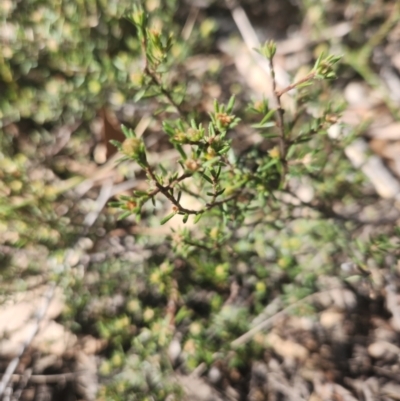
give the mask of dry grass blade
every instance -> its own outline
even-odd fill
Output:
[[[260,47],[260,42],[252,25],[243,8],[234,0],[226,0],[226,4],[231,11],[234,20],[248,49],[257,62],[267,74],[271,76],[271,70],[267,60],[253,50]],[[279,66],[275,66],[275,78],[278,85],[284,87],[288,86],[290,82],[289,77],[285,70]]]
[[[16,369],[22,356],[26,350],[32,342],[36,335],[39,329],[40,324],[45,315],[48,308],[55,292],[56,283],[50,284],[46,293],[44,297],[43,303],[39,310],[37,310],[36,315],[35,323],[25,341],[22,345],[16,357],[11,360],[4,374],[0,383],[0,397],[2,396]]]

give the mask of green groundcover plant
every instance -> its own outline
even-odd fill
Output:
[[[91,262],[83,278],[68,269],[58,275],[67,295],[68,305],[63,321],[78,332],[90,332],[106,340],[109,346],[99,371],[105,385],[100,390],[100,400],[179,400],[183,394],[171,375],[174,368],[184,373],[204,371],[217,364],[223,372],[236,371],[244,378],[254,360],[262,359],[267,344],[263,332],[247,342],[238,341],[272,300],[279,298],[282,305],[289,305],[321,288],[320,276],[338,275],[342,262],[353,262],[367,272],[371,261],[380,268],[398,257],[397,244],[398,235],[392,227],[377,227],[375,236],[359,238],[365,224],[354,211],[372,205],[376,197],[361,172],[353,168],[343,152],[357,132],[329,136],[330,128],[337,124],[345,104],[332,87],[340,60],[339,56],[321,52],[305,74],[285,88],[277,88],[275,77],[275,43],[269,41],[256,50],[269,64],[273,86],[272,97],[253,100],[243,92],[234,97],[227,91],[214,101],[211,113],[201,106],[201,93],[193,94],[196,77],[189,77],[184,65],[190,47],[208,47],[208,35],[213,29],[213,23],[206,19],[193,35],[197,39],[184,41],[178,34],[173,17],[177,7],[177,1],[162,1],[164,13],[154,0],[143,2],[150,14],[126,1],[49,2],[30,0],[28,12],[22,12],[18,2],[5,1],[0,8],[0,16],[7,24],[9,36],[0,61],[0,86],[7,88],[0,100],[3,126],[29,120],[35,130],[30,136],[33,150],[53,140],[49,132],[55,126],[78,119],[88,122],[104,103],[118,107],[131,100],[151,113],[158,125],[160,137],[176,155],[174,161],[151,162],[147,133],[140,137],[134,129],[123,126],[126,141],[114,144],[122,154],[121,163],[137,163],[147,180],[147,187],[134,190],[130,196],[121,196],[111,204],[121,219],[143,225],[183,222],[185,228],[172,230],[167,239],[160,235],[155,240],[139,234],[135,239],[140,253],[144,248],[150,251],[148,257],[131,261],[118,254],[102,262]],[[68,216],[62,219],[54,212],[60,193],[44,180],[32,181],[33,152],[24,157],[4,150],[14,148],[12,140],[3,135],[0,176],[3,199],[0,203],[1,233],[8,232],[5,244],[20,247],[42,244],[60,253],[73,241]],[[234,140],[244,133],[257,133],[260,141],[234,147]],[[117,308],[109,307],[117,293],[125,301]],[[171,344],[178,343],[179,356],[171,357]],[[17,274],[11,270],[4,276],[11,281]],[[65,151],[78,154],[79,145]],[[307,305],[298,313],[313,313]],[[35,273],[41,274],[41,266],[35,266]],[[47,170],[41,176],[53,178]]]
[[[69,191],[79,183],[80,177],[70,170],[70,159],[84,164],[89,162],[94,144],[90,126],[102,106],[120,109],[136,92],[130,83],[135,81],[140,65],[141,46],[136,37],[135,27],[123,16],[132,12],[132,2],[127,0],[107,1],[86,0],[75,2],[64,1],[30,0],[22,3],[6,0],[0,3],[0,42],[2,50],[0,60],[0,260],[4,267],[2,277],[7,284],[0,289],[0,293],[13,291],[15,285],[23,288],[27,285],[24,279],[31,274],[46,276],[43,271],[43,262],[51,252],[64,249],[73,244],[80,229],[79,213],[60,212],[61,209],[78,211],[80,205],[70,205]],[[177,7],[176,0],[163,1],[162,10],[157,7],[157,2],[146,2],[159,26],[168,25],[172,30],[174,26],[172,19]],[[78,127],[69,140],[55,156],[49,149],[58,144],[58,130],[71,126]],[[16,256],[18,249],[37,252],[40,258],[27,258],[22,261]]]

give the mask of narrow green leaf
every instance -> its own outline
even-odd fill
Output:
[[[189,217],[188,213],[187,215],[186,213],[183,218],[183,223],[185,224],[187,221]]]
[[[221,155],[225,154],[232,148],[230,147],[232,146],[228,145],[224,147],[218,151],[218,154]]]
[[[168,106],[166,105],[162,106],[161,106],[155,110],[152,114],[153,116],[157,116],[162,113],[165,112],[166,112],[166,110]]]
[[[163,126],[164,131],[168,134],[167,135],[171,136],[175,134],[174,128],[169,123],[164,121]]]
[[[270,133],[266,132],[268,133],[261,133],[261,135],[265,138],[275,138],[279,137],[279,134],[275,133]]]
[[[280,159],[271,159],[268,163],[260,167],[259,171],[262,172],[263,172],[269,169],[273,166],[278,164],[279,160]]]
[[[199,213],[195,216],[194,221],[195,224],[198,223],[201,218],[202,218],[203,214],[204,213]]]
[[[163,174],[163,175],[167,175],[168,173],[167,171],[161,163],[157,166],[159,166]]]
[[[286,158],[289,159],[291,159],[294,153],[296,148],[294,147],[296,146],[291,145],[288,150]]]
[[[146,191],[136,190],[134,191],[133,192],[134,196],[137,197],[141,197],[146,196],[149,194]]]
[[[183,149],[181,145],[177,144],[174,145],[175,147],[178,151],[183,159],[186,160],[187,158],[187,156]]]
[[[300,137],[299,137],[294,140],[294,143],[297,144],[307,142],[311,140],[312,138],[312,136],[310,135],[304,135]]]
[[[324,53],[322,52],[317,59],[314,65],[313,70],[317,70],[319,67],[322,59],[324,55]]]
[[[142,89],[138,91],[135,95],[133,99],[134,102],[137,102],[144,97],[147,91],[147,88],[143,89]]]
[[[126,138],[132,138],[136,137],[136,136],[135,132],[131,129],[122,124],[121,125],[121,129]]]
[[[208,128],[209,134],[210,136],[214,136],[216,135],[214,127],[212,124],[211,125],[210,123]]]
[[[119,216],[118,215],[118,220],[122,220],[126,218],[132,214],[131,211],[126,211],[123,213]]]
[[[176,214],[177,213],[173,212],[171,213],[165,217],[160,221],[160,225],[163,225],[176,215]]]
[[[177,172],[176,172],[172,174],[170,178],[170,182],[171,182],[177,179],[179,173]]]
[[[122,146],[122,145],[119,141],[113,140],[108,141],[113,145],[119,150],[121,150]]]
[[[185,306],[184,306],[180,308],[175,316],[175,323],[178,324],[184,320],[185,319],[191,316],[193,312],[191,312],[193,311]]]
[[[214,112],[217,113],[220,111],[219,105],[217,99],[214,99],[213,105],[214,107]]]
[[[268,128],[276,126],[276,123],[272,121],[268,121],[270,122],[267,122],[263,124],[252,124],[251,126],[254,128],[260,129],[263,128]]]
[[[201,176],[207,181],[211,184],[213,183],[212,179],[205,174],[204,173],[200,173]]]
[[[225,224],[225,227],[228,223],[228,217],[229,217],[227,212],[224,211],[223,215],[222,213],[222,220],[224,226]],[[221,205],[223,206],[226,204]]]
[[[272,110],[269,110],[263,118],[261,122],[260,123],[261,126],[263,124],[270,120],[273,116],[276,110],[274,109],[270,109]]]
[[[306,81],[306,82],[296,85],[296,88],[300,89],[301,88],[308,87],[306,86],[310,86],[314,83],[311,81]]]
[[[147,164],[140,160],[136,160],[136,161],[141,168],[145,170],[148,166],[147,165]]]
[[[178,130],[185,131],[185,127],[182,120],[178,120],[177,123],[177,127],[180,129]]]
[[[235,97],[236,96],[232,95],[228,103],[227,108],[227,112],[229,115],[232,111],[235,103]]]

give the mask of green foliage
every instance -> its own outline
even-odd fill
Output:
[[[92,118],[97,109],[107,103],[120,107],[128,99],[132,97],[134,84],[140,82],[141,66],[139,56],[141,43],[137,41],[135,29],[124,17],[134,15],[134,2],[129,0],[103,1],[84,0],[80,2],[29,0],[23,4],[6,0],[0,8],[0,19],[3,24],[2,55],[0,59],[0,85],[5,88],[0,101],[0,117],[3,126],[24,118],[31,119],[38,124],[58,124],[75,120]],[[175,7],[175,2],[164,2],[162,12],[155,10],[152,14],[151,20],[157,20],[159,25],[165,23],[172,27],[171,17]]]
[[[227,105],[214,101],[214,108],[206,122],[199,122],[196,113],[186,113],[184,105],[176,102],[174,88],[167,88],[162,81],[168,81],[168,66],[166,62],[171,45],[171,35],[165,36],[163,45],[161,32],[156,34],[147,26],[148,22],[142,9],[137,8],[132,19],[137,29],[145,60],[144,75],[148,77],[145,90],[165,101],[180,115],[179,119],[173,120],[163,119],[163,128],[171,143],[180,155],[178,162],[180,169],[173,171],[168,171],[161,165],[153,167],[147,162],[144,142],[131,130],[124,128],[126,139],[123,144],[116,144],[125,157],[136,161],[145,172],[151,182],[148,192],[135,191],[133,198],[125,197],[112,205],[125,209],[124,218],[130,213],[140,216],[142,206],[150,200],[154,203],[154,198],[160,193],[172,203],[172,212],[162,220],[162,225],[177,214],[183,216],[183,222],[187,221],[190,215],[200,216],[210,211],[225,223],[230,220],[243,223],[248,212],[262,206],[277,188],[286,189],[289,176],[309,175],[312,170],[314,177],[325,166],[326,161],[317,160],[318,147],[326,136],[327,130],[336,120],[331,105],[327,103],[321,103],[317,112],[319,116],[311,119],[306,109],[300,107],[300,103],[305,95],[317,99],[319,94],[305,88],[317,79],[328,80],[335,77],[334,67],[341,57],[330,55],[326,57],[320,55],[310,73],[304,78],[279,91],[275,90],[275,107],[270,107],[267,101],[249,106],[249,110],[258,114],[260,122],[253,126],[261,131],[262,135],[268,138],[277,138],[277,144],[266,154],[256,158],[250,151],[240,162],[232,149],[230,135],[241,120],[233,112],[235,100],[232,96]],[[288,121],[284,121],[281,98],[286,92],[298,88],[298,108]],[[272,75],[274,77],[273,57],[276,51],[274,42],[268,42],[261,48],[260,53],[269,59]],[[180,201],[183,192],[193,196],[202,202],[202,206],[196,209],[184,207]],[[296,121],[303,123],[294,134]],[[311,162],[303,162],[309,157]],[[251,169],[245,166],[253,164]]]
[[[171,145],[176,151],[177,167],[149,163],[146,157],[146,140],[138,139],[132,130],[124,129],[127,140],[118,146],[125,158],[136,161],[148,177],[148,190],[133,191],[131,196],[122,197],[112,205],[123,210],[122,219],[132,214],[139,220],[147,203],[157,204],[164,201],[172,209],[158,220],[162,225],[179,216],[189,227],[171,230],[170,242],[173,252],[165,256],[168,266],[179,261],[181,270],[151,268],[151,286],[168,299],[174,299],[178,307],[175,317],[176,330],[183,335],[183,366],[190,371],[202,364],[208,367],[217,361],[228,367],[244,367],[254,358],[260,357],[263,348],[256,340],[233,351],[232,342],[250,328],[250,322],[261,313],[273,293],[279,293],[285,303],[290,304],[316,291],[319,286],[318,276],[334,274],[343,259],[357,260],[362,265],[357,247],[366,246],[362,254],[379,251],[381,256],[390,248],[387,235],[356,245],[358,222],[336,212],[335,205],[339,202],[364,204],[363,176],[350,165],[344,154],[344,149],[352,139],[351,135],[340,140],[329,138],[328,129],[338,121],[344,105],[330,88],[340,56],[320,54],[303,78],[280,90],[276,88],[274,66],[276,43],[269,41],[258,52],[269,61],[274,91],[271,99],[254,102],[241,109],[235,107],[234,96],[225,104],[216,100],[208,116],[197,112],[189,97],[182,97],[179,84],[169,85],[169,52],[173,43],[169,34],[153,33],[142,10],[137,9],[132,21],[137,28],[145,61],[142,96],[155,96],[163,112],[157,116]],[[231,144],[238,124],[250,126],[264,138],[263,149],[252,147],[239,154]],[[283,96],[293,90],[294,108],[285,110],[282,104]],[[300,197],[295,189],[304,184],[311,194],[310,201]],[[152,310],[151,316],[162,316],[158,311]],[[189,197],[197,202],[184,202]],[[235,294],[235,285],[242,289]],[[143,321],[152,330],[152,323]]]
[[[57,142],[55,131],[58,127],[82,120],[81,128],[75,132],[63,151],[63,155],[87,164],[90,151],[88,123],[92,121],[102,106],[120,107],[132,98],[141,75],[141,46],[137,38],[135,27],[125,18],[134,11],[134,1],[118,0],[113,2],[86,0],[76,2],[41,0],[29,0],[23,3],[6,0],[0,4],[0,42],[2,50],[0,58],[0,246],[9,246],[13,249],[44,246],[44,257],[53,249],[61,249],[71,244],[77,231],[75,216],[65,211],[78,210],[79,205],[72,206],[63,196],[83,180],[69,171],[68,162],[53,158],[49,148]],[[164,1],[163,10],[154,10],[150,20],[173,27],[172,17],[176,7],[175,1]],[[5,265],[12,266],[3,277],[21,275],[21,269],[14,269],[15,262],[12,257]],[[154,1],[140,2],[147,7],[154,7]],[[29,260],[29,267],[35,264],[35,260]],[[178,51],[174,57],[179,58]]]
[[[179,26],[173,18],[177,7],[175,1],[163,1],[159,10],[151,1],[135,2],[122,0],[111,2],[87,0],[73,3],[30,0],[24,2],[25,12],[19,2],[5,2],[0,9],[0,16],[10,34],[0,59],[0,86],[7,88],[0,100],[2,125],[28,120],[41,128],[31,132],[31,153],[24,157],[9,137],[1,137],[0,170],[0,243],[17,247],[46,246],[45,252],[66,248],[75,229],[71,226],[73,211],[63,218],[57,207],[61,202],[59,195],[75,185],[79,180],[58,181],[48,170],[33,174],[44,159],[38,144],[50,141],[48,129],[75,119],[90,120],[99,107],[107,103],[117,107],[131,100],[151,111],[159,135],[175,153],[174,162],[152,161],[147,135],[138,135],[139,130],[123,126],[125,142],[112,142],[121,152],[120,163],[137,163],[148,184],[122,196],[110,204],[120,212],[119,220],[135,217],[137,224],[150,226],[154,218],[158,225],[170,223],[172,227],[168,238],[135,234],[135,252],[141,260],[130,260],[120,253],[102,262],[90,262],[82,277],[73,269],[56,274],[69,300],[63,318],[65,324],[78,333],[92,333],[107,342],[99,372],[105,382],[98,397],[105,400],[179,400],[181,392],[172,377],[173,366],[188,372],[217,363],[228,369],[248,369],[252,361],[263,356],[265,345],[262,337],[236,348],[232,343],[250,328],[271,300],[279,297],[286,306],[320,289],[320,276],[337,275],[341,262],[354,261],[366,274],[372,262],[379,267],[398,258],[398,232],[377,229],[377,235],[366,238],[359,235],[363,224],[337,206],[370,204],[374,197],[366,194],[364,175],[351,166],[344,153],[345,147],[353,140],[355,133],[334,140],[328,134],[330,127],[337,122],[345,105],[332,86],[341,59],[325,46],[299,80],[283,88],[276,88],[275,67],[276,44],[269,40],[257,51],[268,61],[273,81],[273,96],[247,103],[247,96],[232,96],[226,92],[205,112],[199,95],[189,92],[189,84],[196,80],[182,65],[194,46],[207,46],[208,35],[215,29],[213,21],[206,18],[186,43],[179,34]],[[262,141],[253,146],[239,147],[232,145],[243,127],[259,135]],[[329,19],[319,2],[307,1],[307,12],[322,17],[314,29],[322,30]],[[172,340],[178,340],[182,350],[178,360],[173,360],[168,351]],[[78,158],[81,142],[74,137],[68,151]],[[5,281],[21,275],[16,265],[2,276]],[[347,49],[340,49],[347,64],[356,63]],[[172,225],[177,218],[184,223],[184,229]],[[285,101],[290,93],[292,105],[287,107]],[[29,273],[42,274],[41,269],[32,269]],[[209,74],[215,79],[217,67]]]
[[[134,191],[132,196],[124,196],[112,205],[123,210],[122,219],[133,213],[139,219],[146,203],[164,198],[173,209],[160,219],[161,225],[181,214],[184,224],[192,217],[196,226],[174,231],[170,239],[174,254],[168,258],[184,260],[184,275],[171,269],[153,268],[149,273],[149,287],[167,299],[174,298],[179,306],[176,316],[177,329],[184,334],[183,345],[184,364],[189,371],[204,363],[209,366],[218,359],[228,366],[246,365],[252,356],[256,357],[260,349],[252,344],[237,352],[248,353],[245,361],[230,351],[230,343],[247,330],[251,320],[261,312],[270,293],[277,290],[287,294],[286,301],[290,303],[316,290],[318,274],[332,272],[335,268],[335,255],[346,250],[348,233],[335,217],[339,218],[333,208],[334,199],[343,196],[338,185],[344,179],[347,188],[352,188],[354,182],[348,177],[357,176],[343,154],[344,144],[330,139],[327,134],[329,127],[336,122],[341,108],[324,99],[329,88],[325,82],[335,78],[335,66],[340,59],[336,55],[320,56],[304,78],[279,91],[275,89],[273,100],[251,103],[245,111],[235,109],[235,100],[232,96],[226,105],[214,100],[213,110],[207,117],[190,108],[190,99],[183,98],[176,86],[168,86],[168,60],[172,42],[170,34],[154,33],[149,27],[147,18],[142,9],[136,9],[131,19],[137,29],[145,62],[143,82],[144,86],[138,97],[155,96],[164,111],[159,116],[165,134],[177,152],[178,168],[166,168],[160,164],[151,165],[147,160],[145,141],[136,137],[134,130],[124,129],[126,140],[118,146],[124,158],[136,161],[150,180],[148,190]],[[263,136],[270,150],[249,149],[239,156],[232,147],[232,136],[239,123],[250,125]],[[291,187],[300,180],[306,181],[314,195],[312,203],[300,200]],[[252,308],[245,307],[245,299],[241,294],[232,295],[230,287],[237,281],[244,290],[255,295]],[[160,313],[152,308],[145,310],[142,324],[150,329],[148,335],[155,335],[153,319],[159,319]],[[295,110],[284,114],[281,98],[285,93],[295,89]],[[275,43],[267,42],[259,52],[268,59],[274,78]],[[182,201],[185,195],[197,199],[197,207],[187,206]],[[335,178],[337,170],[342,172],[342,178]],[[166,317],[156,324],[166,324]],[[312,112],[307,106],[315,106]]]

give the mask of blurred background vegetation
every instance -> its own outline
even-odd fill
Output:
[[[125,191],[124,182],[133,182],[132,187],[141,190],[146,176],[130,162],[114,165],[108,139],[122,140],[119,123],[135,128],[144,124],[146,145],[153,160],[162,161],[167,168],[173,166],[172,147],[161,130],[164,113],[157,96],[143,97],[143,54],[135,27],[128,19],[135,4],[129,0],[58,0],[3,0],[0,5],[0,291],[4,305],[19,294],[53,282],[64,291],[64,308],[57,321],[78,338],[77,345],[41,371],[33,351],[27,352],[29,365],[39,375],[72,372],[83,351],[80,341],[88,336],[100,341],[93,356],[96,390],[100,400],[179,400],[183,395],[181,378],[193,372],[204,377],[219,399],[270,400],[266,389],[256,398],[255,362],[280,361],[293,385],[302,357],[282,354],[271,346],[272,337],[261,330],[252,341],[235,344],[235,340],[266,318],[291,305],[297,305],[292,315],[309,317],[315,334],[321,306],[295,302],[313,294],[334,288],[351,292],[359,302],[352,310],[344,306],[344,324],[353,318],[354,326],[346,335],[365,335],[364,347],[369,343],[369,326],[359,317],[369,311],[391,317],[383,305],[386,280],[398,286],[398,234],[393,200],[383,202],[361,169],[353,166],[346,156],[346,146],[364,133],[374,118],[370,116],[348,129],[348,135],[332,141],[322,136],[303,148],[298,158],[312,156],[321,170],[308,172],[314,198],[319,200],[304,214],[282,198],[271,200],[251,222],[233,219],[225,225],[214,224],[213,216],[181,232],[179,224],[160,229],[160,218],[167,210],[163,202],[143,210],[141,223],[130,217],[119,222],[118,211],[104,204]],[[293,79],[302,68],[311,68],[321,51],[343,55],[335,83],[317,85],[298,101],[308,105],[306,124],[312,121],[314,111],[329,105],[337,116],[346,110],[345,87],[359,81],[379,93],[380,105],[396,122],[398,105],[379,74],[394,56],[399,45],[399,8],[395,1],[238,1],[245,10],[261,41],[273,37],[278,43],[278,56]],[[140,2],[149,14],[149,27],[173,34],[174,45],[166,65],[171,86],[184,97],[186,110],[204,119],[214,98],[226,102],[235,93],[237,116],[254,123],[247,106],[257,95],[235,66],[234,53],[240,51],[234,40],[240,37],[227,1],[148,0]],[[246,140],[250,125],[235,132],[234,145],[237,154],[249,152],[257,166],[271,148],[268,142]],[[48,384],[51,399],[96,399],[94,393],[75,381],[74,387]],[[342,361],[332,353],[325,361],[307,365],[311,369],[333,372],[330,381],[343,384]],[[299,334],[278,326],[285,333],[284,338],[307,346],[304,326]],[[332,345],[326,333],[310,347],[310,354],[325,344]],[[279,43],[292,44],[295,49],[279,56]],[[355,358],[352,345],[346,344],[345,359]],[[355,379],[359,373],[346,368],[343,374]],[[2,353],[0,365],[6,369],[9,359]],[[33,397],[23,390],[21,399],[41,399]],[[293,399],[281,389],[280,399]],[[305,43],[289,42],[298,35]],[[310,389],[312,380],[302,379]],[[373,376],[372,367],[364,375]],[[340,309],[337,299],[332,308]]]

